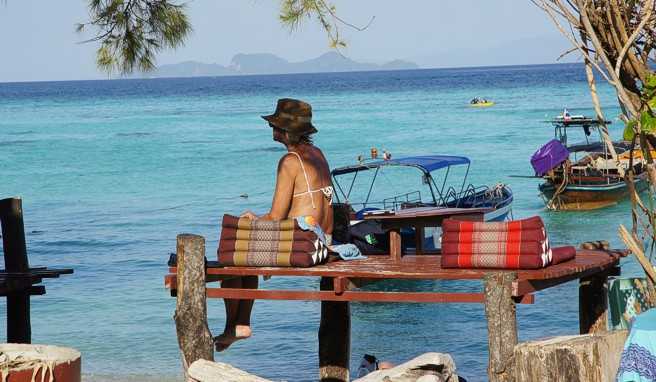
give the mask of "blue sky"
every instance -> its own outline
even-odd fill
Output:
[[[343,27],[342,31],[349,45],[342,53],[358,61],[380,63],[396,59],[410,60],[425,68],[523,64],[553,63],[569,45],[544,14],[528,0],[412,0],[402,2],[387,0],[339,0],[334,2],[343,18],[355,24],[365,25],[373,15],[376,19],[367,30],[360,32]],[[104,74],[97,71],[94,64],[95,44],[78,44],[90,35],[76,34],[74,24],[88,19],[86,0],[7,0],[0,3],[0,82],[107,78]],[[227,65],[234,54],[241,53],[273,53],[291,61],[298,61],[313,58],[329,50],[325,33],[313,22],[308,22],[292,34],[277,20],[279,0],[194,0],[187,3],[194,30],[185,47],[158,55],[158,63],[165,64],[189,60]],[[567,61],[579,59],[573,54]]]

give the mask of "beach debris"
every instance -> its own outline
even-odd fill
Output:
[[[388,369],[374,371],[361,378],[355,380],[354,382],[392,381],[397,382],[416,382],[420,381],[427,382],[431,381],[446,382],[458,382],[459,380],[456,370],[456,365],[452,358],[449,354],[443,353],[430,352],[421,355],[395,367]]]
[[[628,334],[626,330],[608,332],[598,332],[594,334],[555,337],[547,339],[522,343],[518,344],[515,348],[514,353],[515,364],[514,369],[516,381],[580,381],[609,382],[614,381],[619,367],[620,357]]]
[[[227,381],[236,382],[271,382],[273,381],[256,376],[225,363],[208,361],[209,360],[199,359],[191,364],[188,370],[189,377],[191,377],[193,381],[200,382],[223,382]]]

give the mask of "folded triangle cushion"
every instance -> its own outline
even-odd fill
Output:
[[[481,222],[463,221],[451,219],[444,220],[441,227],[443,232],[513,232],[536,229],[544,229],[544,225],[542,220],[539,216],[535,216],[526,219],[509,221],[507,222]]]

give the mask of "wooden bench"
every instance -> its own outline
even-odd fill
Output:
[[[585,333],[606,330],[606,296],[604,292],[607,276],[619,273],[619,252],[580,250],[574,260],[536,270],[441,269],[439,255],[371,256],[363,260],[333,262],[309,268],[245,267],[222,267],[214,262],[204,263],[204,238],[193,235],[178,235],[177,263],[186,276],[178,277],[178,267],[170,267],[164,283],[174,296],[179,288],[185,288],[185,296],[178,296],[178,309],[195,292],[184,283],[194,282],[199,283],[213,282],[235,277],[256,276],[316,277],[320,280],[318,289],[304,290],[286,290],[206,288],[202,302],[206,296],[212,298],[290,300],[322,300],[321,321],[319,330],[320,380],[348,380],[350,349],[350,315],[349,302],[484,303],[488,325],[488,340],[490,352],[488,374],[491,381],[506,380],[512,371],[512,354],[517,338],[515,303],[533,303],[535,292],[576,279],[580,279],[580,332]],[[363,285],[382,280],[481,280],[483,289],[477,293],[423,291],[403,292],[358,290]]]

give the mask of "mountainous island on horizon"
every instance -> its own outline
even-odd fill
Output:
[[[217,64],[210,64],[194,61],[187,61],[174,64],[161,65],[154,71],[137,75],[137,77],[147,78],[184,77],[219,76],[240,75],[276,74],[335,72],[364,71],[391,70],[418,69],[418,65],[412,62],[401,60],[395,60],[382,64],[360,63],[343,56],[336,52],[328,52],[316,58],[298,62],[290,62],[273,54],[266,53],[248,54],[238,54],[234,56],[228,66]]]

